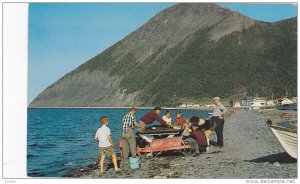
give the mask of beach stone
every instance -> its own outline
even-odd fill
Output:
[[[157,175],[159,176],[155,176],[152,178],[157,179],[167,179],[167,176],[163,176]]]
[[[281,166],[279,162],[275,162],[274,164],[273,162],[273,165],[278,167]]]

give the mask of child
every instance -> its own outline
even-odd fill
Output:
[[[207,139],[205,134],[202,130],[198,128],[198,122],[193,122],[192,125],[192,132],[190,133],[190,137],[191,137],[196,140],[196,143],[197,141],[199,151],[204,152],[205,152],[208,145],[207,144]]]
[[[208,145],[207,144],[207,139],[205,133],[198,127],[205,124],[205,121],[200,119],[196,116],[193,116],[190,120],[190,121],[192,125],[192,132],[190,133],[190,137],[194,139],[197,142],[198,146],[199,153],[198,151],[196,156],[198,156],[200,152],[205,152]]]
[[[188,118],[185,118],[185,122],[183,126],[182,127],[183,132],[182,130],[182,136],[184,139],[188,137],[192,131],[191,126],[191,124]]]
[[[215,130],[214,122],[213,122],[210,120],[199,119],[198,123],[197,127],[198,125],[198,129],[203,130],[204,130],[207,140],[207,144],[209,147],[209,137],[212,131]],[[196,118],[197,121],[197,117],[195,115],[193,118]],[[207,148],[208,150],[208,147]]]
[[[166,111],[164,115],[163,117],[162,115],[162,120],[164,120],[166,122],[170,122],[171,124],[172,120],[171,115],[169,111]]]
[[[102,124],[101,128],[98,129],[95,135],[95,140],[98,140],[99,142],[99,150],[101,158],[100,159],[100,164],[101,174],[105,173],[104,172],[104,164],[105,156],[107,155],[111,155],[113,164],[114,164],[114,168],[115,172],[119,172],[120,170],[117,165],[117,163],[116,154],[115,154],[113,149],[114,145],[111,137],[110,130],[107,126],[108,126],[108,119],[106,116],[102,116],[100,119],[101,124]]]

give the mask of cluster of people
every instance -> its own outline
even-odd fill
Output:
[[[195,152],[194,156],[199,156],[201,152],[205,152],[207,150],[209,143],[209,136],[212,131],[215,131],[217,136],[217,144],[221,149],[224,145],[223,138],[224,116],[226,114],[227,110],[221,102],[219,97],[215,97],[212,101],[215,106],[212,113],[212,118],[209,120],[200,119],[197,115],[190,118],[191,119],[182,117],[182,113],[179,111],[176,112],[176,116],[173,125],[170,111],[166,111],[162,118],[158,117],[161,111],[161,107],[156,107],[151,111],[145,114],[138,123],[135,115],[138,108],[132,107],[127,114],[122,117],[122,132],[121,136],[123,145],[123,158],[122,160],[123,164],[128,164],[128,157],[130,152],[132,157],[136,157],[136,142],[134,128],[136,125],[139,133],[143,133],[148,126],[155,121],[159,122],[162,126],[170,127],[181,130],[181,136],[185,143],[191,146],[191,150]],[[104,171],[104,161],[106,155],[110,155],[116,172],[120,171],[117,164],[116,155],[113,150],[114,144],[112,140],[110,130],[108,127],[108,119],[105,115],[100,118],[101,127],[97,131],[94,139],[99,141],[99,147],[100,159],[99,166],[102,174]],[[139,134],[141,138],[151,143],[151,139],[142,134]]]

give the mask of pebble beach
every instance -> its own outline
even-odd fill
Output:
[[[270,110],[256,110],[252,111],[239,109],[230,111],[230,115],[226,118],[224,130],[224,147],[220,148],[211,144],[208,151],[197,157],[184,156],[180,154],[162,154],[152,160],[148,158],[142,158],[140,169],[132,170],[127,166],[122,167],[121,173],[114,173],[112,165],[108,163],[106,165],[107,168],[105,174],[101,175],[96,163],[87,167],[79,169],[71,173],[64,175],[64,177],[83,178],[138,178],[142,179],[153,178],[204,178],[208,179],[212,178],[223,179],[247,179],[251,178],[256,179],[280,178],[293,179],[297,178],[297,160],[289,156],[282,147],[265,123],[265,119],[270,119],[275,123],[285,121],[295,121],[297,118],[297,111],[280,111],[272,109]],[[212,133],[210,139],[211,142],[216,141],[216,134]]]

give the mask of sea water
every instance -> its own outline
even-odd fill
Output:
[[[28,119],[27,154],[27,170],[28,176],[35,177],[59,177],[72,170],[92,164],[96,162],[99,156],[98,147],[98,142],[93,139],[96,131],[100,126],[100,116],[108,116],[109,122],[109,127],[116,147],[122,131],[122,118],[128,111],[128,109],[109,109],[97,108],[93,109],[89,108],[84,109],[78,108],[79,109],[74,108],[70,109],[66,108],[28,108]],[[181,111],[183,117],[191,117],[195,115],[201,118],[207,118],[208,111],[204,110],[191,110],[185,109]],[[136,114],[137,120],[138,120],[152,109],[140,109]],[[172,121],[174,121],[176,109],[171,109]],[[164,114],[165,110],[162,110],[160,117]],[[157,122],[152,124],[158,124]]]

